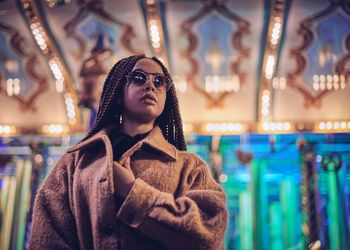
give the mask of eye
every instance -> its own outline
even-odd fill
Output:
[[[133,77],[133,82],[137,84],[142,85],[146,82],[146,75],[141,72],[134,72]]]
[[[156,75],[154,78],[154,83],[155,87],[159,87],[165,85],[165,79],[164,77],[160,75]]]

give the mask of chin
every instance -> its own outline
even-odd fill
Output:
[[[149,123],[153,122],[157,119],[159,115],[152,113],[141,113],[143,114],[139,114],[140,120],[144,121],[142,122],[145,123]]]
[[[146,117],[152,120],[153,118],[153,120],[157,118],[161,113],[154,110],[152,110],[146,109],[148,110],[144,110],[141,112],[140,113],[141,116]]]

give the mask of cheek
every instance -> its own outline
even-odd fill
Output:
[[[164,110],[166,99],[166,95],[163,96],[159,98],[159,102],[162,112]]]
[[[124,91],[124,96],[123,101],[124,106],[128,104],[133,102],[134,99],[135,101],[135,92],[129,89],[130,88],[125,88]]]

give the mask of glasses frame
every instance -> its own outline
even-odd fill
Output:
[[[149,75],[158,76],[164,77],[165,81],[165,85],[159,85],[158,88],[154,82],[155,77],[153,77],[153,84],[158,91],[162,92],[166,92],[170,90],[171,86],[170,80],[165,75],[158,73],[154,73],[146,72],[142,70],[137,69],[132,71],[127,74],[127,82],[132,88],[134,80],[133,78],[133,74],[136,72],[140,73],[146,76],[146,80],[143,84],[142,86],[140,85],[135,85],[142,88],[146,83],[150,80]],[[165,91],[161,91],[163,90],[159,87],[163,87],[161,86],[165,86]]]

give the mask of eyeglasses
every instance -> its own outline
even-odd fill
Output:
[[[153,75],[153,83],[157,90],[161,92],[167,92],[170,88],[170,82],[164,75],[156,73],[150,73],[139,70],[137,70],[130,72],[127,76],[128,83],[129,83],[131,87],[135,86],[136,87],[142,87],[149,79],[149,75]]]

